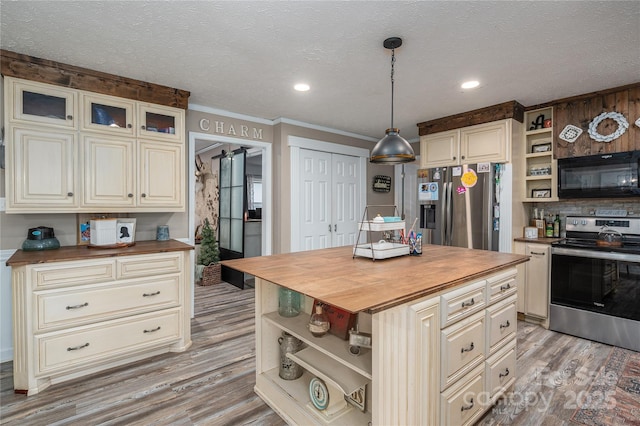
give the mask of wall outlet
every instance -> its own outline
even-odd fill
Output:
[[[0,199],[0,212],[2,212],[6,211],[6,198],[2,197]]]

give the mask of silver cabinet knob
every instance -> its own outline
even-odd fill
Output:
[[[69,192],[68,191],[67,196],[72,197],[74,195],[73,192]]]
[[[146,193],[142,193],[141,196],[143,198],[145,198],[147,196]]]
[[[144,126],[143,124],[141,127],[142,130],[145,130],[146,128],[145,124]]]
[[[73,118],[73,116],[72,115],[68,115],[65,117],[69,120],[72,120]]]
[[[132,192],[131,194],[130,192],[127,196],[130,198],[134,197],[133,196]]]
[[[128,129],[132,128],[132,126],[129,122],[129,124],[127,124],[127,128],[130,128]]]

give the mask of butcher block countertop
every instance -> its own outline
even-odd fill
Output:
[[[113,248],[108,249],[84,246],[63,246],[58,249],[38,251],[29,251],[17,250],[7,261],[5,265],[15,267],[31,264],[37,264],[68,261],[97,259],[98,258],[112,257],[132,255],[150,254],[177,251],[194,250],[193,246],[175,240],[161,241],[149,240],[151,241],[140,241],[129,247]]]
[[[404,256],[374,261],[364,257],[352,257],[353,247],[349,246],[267,256],[221,261],[222,264],[296,291],[352,313],[363,311],[374,313],[457,286],[498,271],[528,261],[528,256],[434,245],[423,245],[423,254],[419,256]]]

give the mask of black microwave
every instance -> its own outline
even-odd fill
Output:
[[[607,198],[630,197],[640,197],[639,176],[640,151],[630,151],[628,152],[614,153],[558,159],[558,197],[562,199],[573,198]]]

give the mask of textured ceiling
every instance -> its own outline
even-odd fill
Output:
[[[191,91],[190,103],[266,119],[288,118],[366,136],[378,140],[390,123],[390,52],[382,47],[382,41],[389,36],[402,36],[404,43],[396,52],[395,99],[395,125],[407,139],[417,139],[416,123],[515,99],[526,106],[640,81],[640,1],[469,2],[459,1],[294,1],[44,1],[0,1],[0,46],[7,50]],[[482,86],[473,90],[460,90],[460,83],[468,79],[479,79]],[[293,92],[292,85],[300,80],[311,84],[311,91],[304,93]]]

